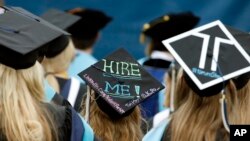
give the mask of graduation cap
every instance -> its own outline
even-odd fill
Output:
[[[163,40],[174,36],[189,30],[195,27],[198,23],[200,18],[194,15],[193,13],[189,12],[184,12],[180,13],[172,13],[164,15],[153,20],[148,23],[144,24],[142,31],[141,40],[142,44],[144,41],[146,36],[156,40],[161,41]]]
[[[47,11],[47,12],[42,15],[41,16],[41,17],[49,22],[54,25],[64,30],[68,30],[66,29],[71,26],[81,19],[79,16],[74,15],[67,13],[66,12],[55,9],[51,9]],[[69,38],[66,36],[61,36],[61,37],[56,40],[55,40],[50,44],[51,46],[52,47],[48,48],[48,52],[46,53],[46,57],[48,58],[52,58],[59,54],[60,53],[66,48],[69,43]]]
[[[248,35],[249,33],[238,30],[231,27],[227,26],[227,28],[233,36],[246,51],[249,55],[250,53],[250,35]],[[247,83],[249,81],[250,77],[250,72],[243,74],[232,79],[237,89],[238,90],[242,89]]]
[[[49,45],[47,51],[45,54],[47,58],[52,58],[54,57],[63,51],[67,46],[69,42],[69,38],[68,37],[70,34],[57,26],[47,21],[40,17],[35,15],[24,9],[20,7],[11,7],[7,9],[18,13],[26,17],[30,18],[39,22],[51,28],[53,28],[53,30],[55,30],[61,33],[61,36],[60,36],[54,40],[50,43],[50,47]],[[68,21],[70,20],[65,20],[69,22],[64,22],[66,23],[70,22]]]
[[[183,68],[185,72],[184,76],[187,83],[195,92],[201,96],[209,96],[217,94],[226,86],[227,80],[235,77],[250,71],[250,58],[245,49],[247,44],[243,43],[238,40],[238,35],[232,32],[232,28],[224,25],[218,20],[197,28],[176,36],[165,40],[162,42]],[[249,34],[245,34],[241,36],[249,36]]]
[[[5,9],[5,13],[0,15],[0,47],[1,45],[0,52],[0,63],[4,64],[15,69],[23,69],[33,66],[36,61],[39,57],[44,56],[44,55],[50,42],[64,34],[64,32],[61,32],[52,26],[48,26],[47,23],[44,23],[39,20],[40,19],[36,20],[36,16],[33,16],[30,12],[27,16],[24,12],[18,12],[10,7],[3,6],[2,9]]]
[[[20,7],[8,7],[4,6],[7,10],[12,11],[21,15],[27,18],[31,18],[29,19],[37,21],[53,29],[54,30],[55,30],[62,33],[62,35],[70,35],[69,33],[54,25],[40,17]]]
[[[121,48],[114,52],[108,56],[80,73],[79,76],[86,81],[86,82],[96,93],[97,100],[96,101],[100,109],[107,114],[110,118],[115,119],[123,117],[129,115],[133,110],[133,108],[144,100],[156,93],[164,88],[164,86],[147,72],[127,51]]]
[[[72,34],[73,37],[77,38],[90,39],[94,38],[99,31],[106,26],[106,24],[110,22],[113,19],[101,11],[96,10],[92,9],[86,9],[76,8],[74,9],[68,11],[68,12],[74,15],[80,16],[81,18],[79,21],[70,27],[69,27],[67,31]]]
[[[41,16],[41,17],[54,25],[55,25],[64,30],[68,30],[66,29],[71,26],[75,23],[81,19],[82,18],[76,15],[73,15],[66,12],[55,9],[51,9],[49,10],[42,15]]]
[[[64,35],[63,35],[50,42],[50,43],[45,54],[46,57],[48,58],[52,58],[56,56],[62,52],[66,47],[68,47],[70,40],[68,36]]]

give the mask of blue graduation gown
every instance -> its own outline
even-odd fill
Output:
[[[143,137],[142,141],[161,141],[162,137],[166,127],[167,127],[168,123],[169,123],[170,119],[167,119],[163,121],[162,120],[161,124],[160,124],[157,126],[153,128]]]

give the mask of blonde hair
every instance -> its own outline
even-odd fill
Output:
[[[53,76],[57,74],[57,73],[66,72],[70,64],[74,57],[75,53],[75,49],[71,39],[70,40],[68,46],[59,54],[56,56],[52,58],[44,58],[44,61],[43,59],[42,64],[46,73],[48,73],[47,77],[46,75],[46,79],[47,79],[49,84],[53,87],[55,91],[59,93],[59,85],[55,77]],[[52,74],[49,74],[50,73]]]
[[[20,70],[16,70],[7,66],[0,64],[0,77],[1,75],[0,84],[1,87],[0,92],[0,124],[1,134],[5,136],[8,141],[52,141],[57,140],[57,136],[56,132],[55,127],[47,111],[41,104],[43,100],[44,95],[43,80],[43,73],[41,65],[37,61],[36,64],[29,68]]]
[[[188,140],[193,141],[205,141],[216,140],[219,131],[221,141],[222,140],[229,140],[229,135],[224,128],[221,113],[219,100],[221,96],[220,94],[208,97],[201,97],[199,96],[191,90],[182,76],[177,82],[177,91],[179,87],[181,91],[180,91],[175,94],[181,96],[184,101],[182,101],[177,111],[173,113],[171,122],[169,126],[172,141],[184,141]],[[226,86],[225,90],[227,101],[228,110],[229,116],[229,123],[232,123],[233,121],[230,116],[232,113],[232,107],[234,106],[235,102],[236,89],[231,80],[227,86]]]
[[[175,81],[174,94],[174,106],[176,111],[180,105],[185,101],[187,96],[186,94],[188,90],[188,88],[187,87],[183,87],[183,83],[179,81],[179,83],[176,83]],[[170,98],[171,92],[172,80],[173,79],[172,76],[168,75],[165,75],[166,86],[167,86],[165,94],[166,96],[165,102],[165,106],[168,107],[170,106]],[[175,73],[177,73],[177,75],[175,79],[176,81],[180,79],[181,79],[183,73],[183,69],[181,68]]]
[[[136,106],[133,112],[128,116],[117,120],[113,120],[109,118],[110,117],[100,110],[98,106],[93,97],[92,97],[90,109],[90,119],[89,123],[92,128],[93,129],[96,136],[105,141],[141,141],[143,134],[141,128],[141,118],[140,107]],[[82,108],[81,115],[85,116],[85,100],[83,100],[82,104]]]
[[[237,91],[237,94],[232,97],[235,99],[235,103],[232,108],[233,110],[231,117],[230,115],[232,124],[250,124],[250,107],[249,109],[250,103],[250,81],[248,81],[246,85],[244,87]]]

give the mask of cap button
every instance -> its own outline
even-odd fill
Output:
[[[143,25],[143,30],[146,30],[150,28],[150,24],[147,23]]]
[[[167,15],[163,17],[163,20],[166,21],[170,20],[170,17]]]

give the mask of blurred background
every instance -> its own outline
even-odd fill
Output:
[[[250,31],[250,0],[206,0],[208,1],[200,0],[132,0],[63,0],[5,0],[5,5],[22,7],[38,15],[40,15],[47,10],[51,8],[55,8],[65,10],[77,7],[81,7],[92,8],[102,10],[113,18],[113,20],[103,31],[102,29],[101,37],[95,46],[94,51],[94,56],[99,59],[100,59],[118,47],[125,47],[132,55],[138,59],[144,56],[144,50],[145,46],[139,43],[139,38],[141,29],[144,23],[149,21],[164,14],[171,12],[192,11],[196,15],[201,17],[200,25],[216,20],[220,19],[223,23],[245,31]],[[2,1],[0,0],[0,6]]]

